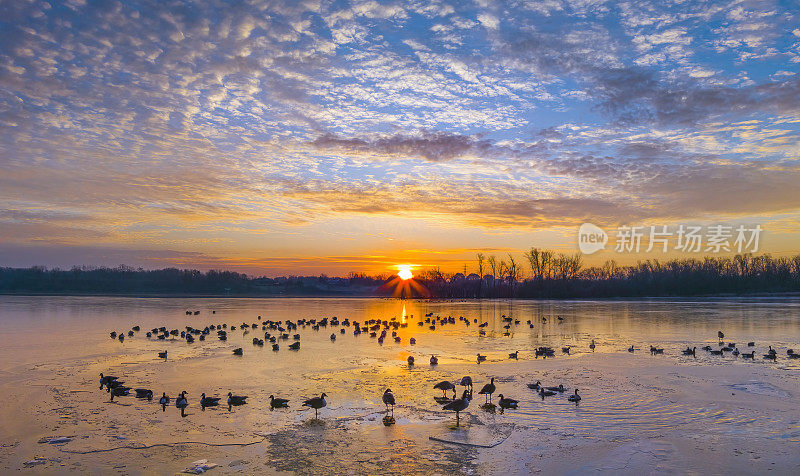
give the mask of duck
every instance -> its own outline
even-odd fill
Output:
[[[249,397],[245,396],[240,396],[234,395],[230,391],[227,396],[228,396],[227,403],[229,406],[235,406],[242,405],[246,404],[246,399]]]
[[[506,398],[503,394],[499,394],[499,405],[501,409],[516,409],[518,406],[518,401],[514,399],[510,398]]]
[[[433,354],[430,358],[430,365],[433,366],[437,365],[438,363],[438,358],[434,355]]]
[[[389,405],[391,405],[392,409],[392,415],[393,413],[393,408],[395,404],[395,398],[391,390],[392,389],[387,388],[384,392],[382,396],[382,400],[386,407],[386,410],[388,413],[389,409]]]
[[[152,390],[143,388],[137,388],[136,390],[135,388],[136,397],[141,399],[145,398],[149,401],[152,401],[153,395],[153,394]]]
[[[243,349],[241,348],[237,348],[233,350],[233,354],[239,356],[243,355]]]
[[[159,352],[158,355],[159,358],[166,359],[167,357],[168,352],[165,350],[166,351]]]
[[[315,409],[315,418],[318,418],[318,411],[319,409],[327,406],[327,403],[325,399],[327,395],[323,392],[319,397],[315,397],[307,400],[303,402],[302,406],[306,406]]]
[[[217,406],[219,403],[220,397],[206,397],[206,394],[202,392],[200,401],[201,407]]]
[[[568,401],[577,403],[578,402],[581,400],[581,396],[578,394],[578,390],[577,387],[574,391],[574,394],[569,396],[568,399]]]
[[[518,355],[519,351],[518,350],[516,351],[507,355],[509,355],[509,359],[518,359]]]
[[[539,390],[541,387],[541,383],[538,379],[535,383],[531,383],[527,384],[528,388],[534,390]]]
[[[477,362],[478,364],[486,360],[486,356],[482,355],[479,352],[477,355]]]
[[[446,392],[450,390],[454,390],[456,386],[452,383],[448,381],[442,381],[434,385],[434,389],[438,389],[443,391],[443,397],[447,398],[446,397]]]
[[[289,400],[288,399],[278,398],[274,397],[274,395],[269,395],[270,401],[270,405],[271,409],[278,408],[288,408],[288,404]]]
[[[468,393],[467,390],[464,390],[460,399],[455,399],[448,403],[443,406],[443,410],[448,410],[456,412],[457,422],[458,427],[460,423],[460,412],[465,410],[469,405],[470,401],[468,397]]]
[[[496,387],[494,383],[494,377],[492,377],[489,383],[484,385],[478,393],[486,395],[486,401],[488,404],[491,400],[492,394],[496,391]]]

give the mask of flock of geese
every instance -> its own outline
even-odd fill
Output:
[[[183,329],[169,329],[165,326],[154,328],[145,333],[148,339],[164,340],[180,338],[190,344],[214,336],[220,341],[227,341],[229,332],[240,329],[244,337],[260,328],[264,334],[252,338],[252,344],[260,348],[267,343],[271,344],[273,351],[279,351],[282,342],[292,340],[286,347],[296,351],[300,349],[300,335],[297,330],[309,328],[316,331],[329,327],[339,327],[339,334],[345,334],[348,327],[352,327],[354,335],[367,334],[381,345],[389,338],[396,343],[403,343],[396,330],[409,326],[407,322],[400,322],[394,317],[388,320],[372,319],[361,322],[344,319],[340,321],[337,317],[317,319],[303,319],[279,321],[264,320],[258,315],[258,322],[235,324],[209,324],[202,328],[187,326]],[[434,388],[443,392],[442,396],[434,399],[446,410],[455,412],[457,426],[460,421],[460,413],[469,406],[473,395],[472,377],[466,376],[457,382],[443,381],[436,384]],[[126,387],[118,377],[100,373],[100,388],[106,387],[112,402],[115,397],[129,396],[132,390],[137,398],[152,401],[155,395],[151,389]],[[487,396],[482,409],[493,411],[498,405],[501,411],[518,408],[519,401],[501,394],[497,406],[491,401],[496,389],[493,377],[477,394]],[[722,356],[727,353],[747,359],[755,359],[755,351],[741,353],[734,343],[723,343],[724,333],[719,330],[718,335],[720,348],[701,347],[710,354]],[[431,312],[417,322],[417,326],[427,326],[432,331],[445,326],[456,324],[456,317],[434,317]],[[557,386],[543,386],[540,381],[526,385],[542,398],[568,393],[562,383]],[[393,413],[395,398],[390,388],[382,393],[382,401],[386,406],[387,416],[383,422],[388,425],[394,423]],[[327,406],[326,394],[321,392],[320,396],[304,400],[302,406],[314,409],[317,419],[319,410]],[[226,402],[230,412],[234,406],[246,405],[248,397],[228,392]],[[183,391],[174,399],[174,404],[181,412],[181,416],[186,417],[185,409],[189,406],[188,392]],[[218,406],[223,398],[211,396],[202,393],[199,402],[201,409]],[[110,337],[121,342],[136,335],[141,329],[137,324],[127,332],[111,332]],[[290,400],[269,395],[270,409],[288,408]],[[504,335],[509,336],[513,326],[519,325],[521,321],[502,315]],[[554,357],[554,348],[542,346],[532,350],[533,357]],[[173,400],[164,391],[158,401],[164,412]],[[762,356],[765,360],[777,361],[777,351],[769,345],[769,350]],[[566,399],[576,404],[582,400],[577,388]],[[485,336],[488,321],[477,325],[479,336]],[[681,354],[696,357],[696,347],[687,348]],[[664,349],[650,345],[650,353],[656,355],[664,353]],[[478,323],[462,316],[457,319],[466,326]],[[508,359],[520,359],[520,350],[508,353]],[[793,359],[800,357],[793,349],[787,349],[787,357]],[[432,355],[428,361],[432,367],[438,365],[438,356]],[[456,385],[465,387],[460,398],[456,398]],[[561,347],[562,354],[570,355],[573,346]],[[244,353],[243,347],[236,347],[231,353],[240,356]],[[167,360],[168,350],[158,352],[158,358]],[[477,353],[477,364],[486,361],[487,356]],[[407,360],[409,367],[415,366],[415,356],[409,356]],[[593,338],[588,347],[593,352],[597,346]],[[338,335],[334,332],[329,336],[332,342],[336,341]],[[186,311],[186,315],[198,315],[199,311]],[[632,353],[638,350],[632,344],[627,350]],[[415,345],[417,340],[411,337],[408,344]],[[527,325],[533,329],[534,323],[528,319]],[[453,398],[447,398],[447,392],[452,390]],[[555,316],[558,323],[563,321],[562,316]],[[755,342],[748,342],[747,347],[755,347]],[[542,322],[547,323],[547,317],[542,317]]]

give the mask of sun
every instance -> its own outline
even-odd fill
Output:
[[[399,277],[403,280],[408,280],[412,278],[413,278],[413,274],[409,265],[399,265],[398,268],[399,269],[398,276]]]

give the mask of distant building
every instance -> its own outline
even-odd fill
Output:
[[[457,273],[451,278],[451,282],[459,282],[464,280],[465,278],[464,274],[462,273]]]
[[[481,279],[480,275],[479,275],[475,273],[472,273],[468,275],[466,279],[469,281],[477,281]]]

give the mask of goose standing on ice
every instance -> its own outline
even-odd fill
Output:
[[[464,390],[461,398],[452,401],[443,406],[443,410],[448,410],[456,412],[457,420],[457,427],[460,423],[460,412],[464,410],[469,406],[470,400],[469,401],[467,390]]]
[[[327,395],[323,392],[320,397],[316,397],[306,400],[302,405],[315,409],[315,419],[318,418],[318,411],[319,409],[327,406],[327,403],[325,399]]]
[[[486,397],[486,403],[490,403],[492,395],[495,391],[496,387],[494,383],[494,377],[492,377],[489,383],[484,385],[482,389],[479,392],[479,394],[484,394]]]
[[[387,388],[382,396],[382,400],[386,407],[386,411],[389,412],[389,405],[391,405],[391,411],[393,417],[393,410],[395,403],[395,398],[391,390],[392,389]]]
[[[164,412],[166,407],[170,402],[170,397],[166,396],[166,392],[162,392],[162,396],[159,401],[159,403],[162,407],[162,412]]]

